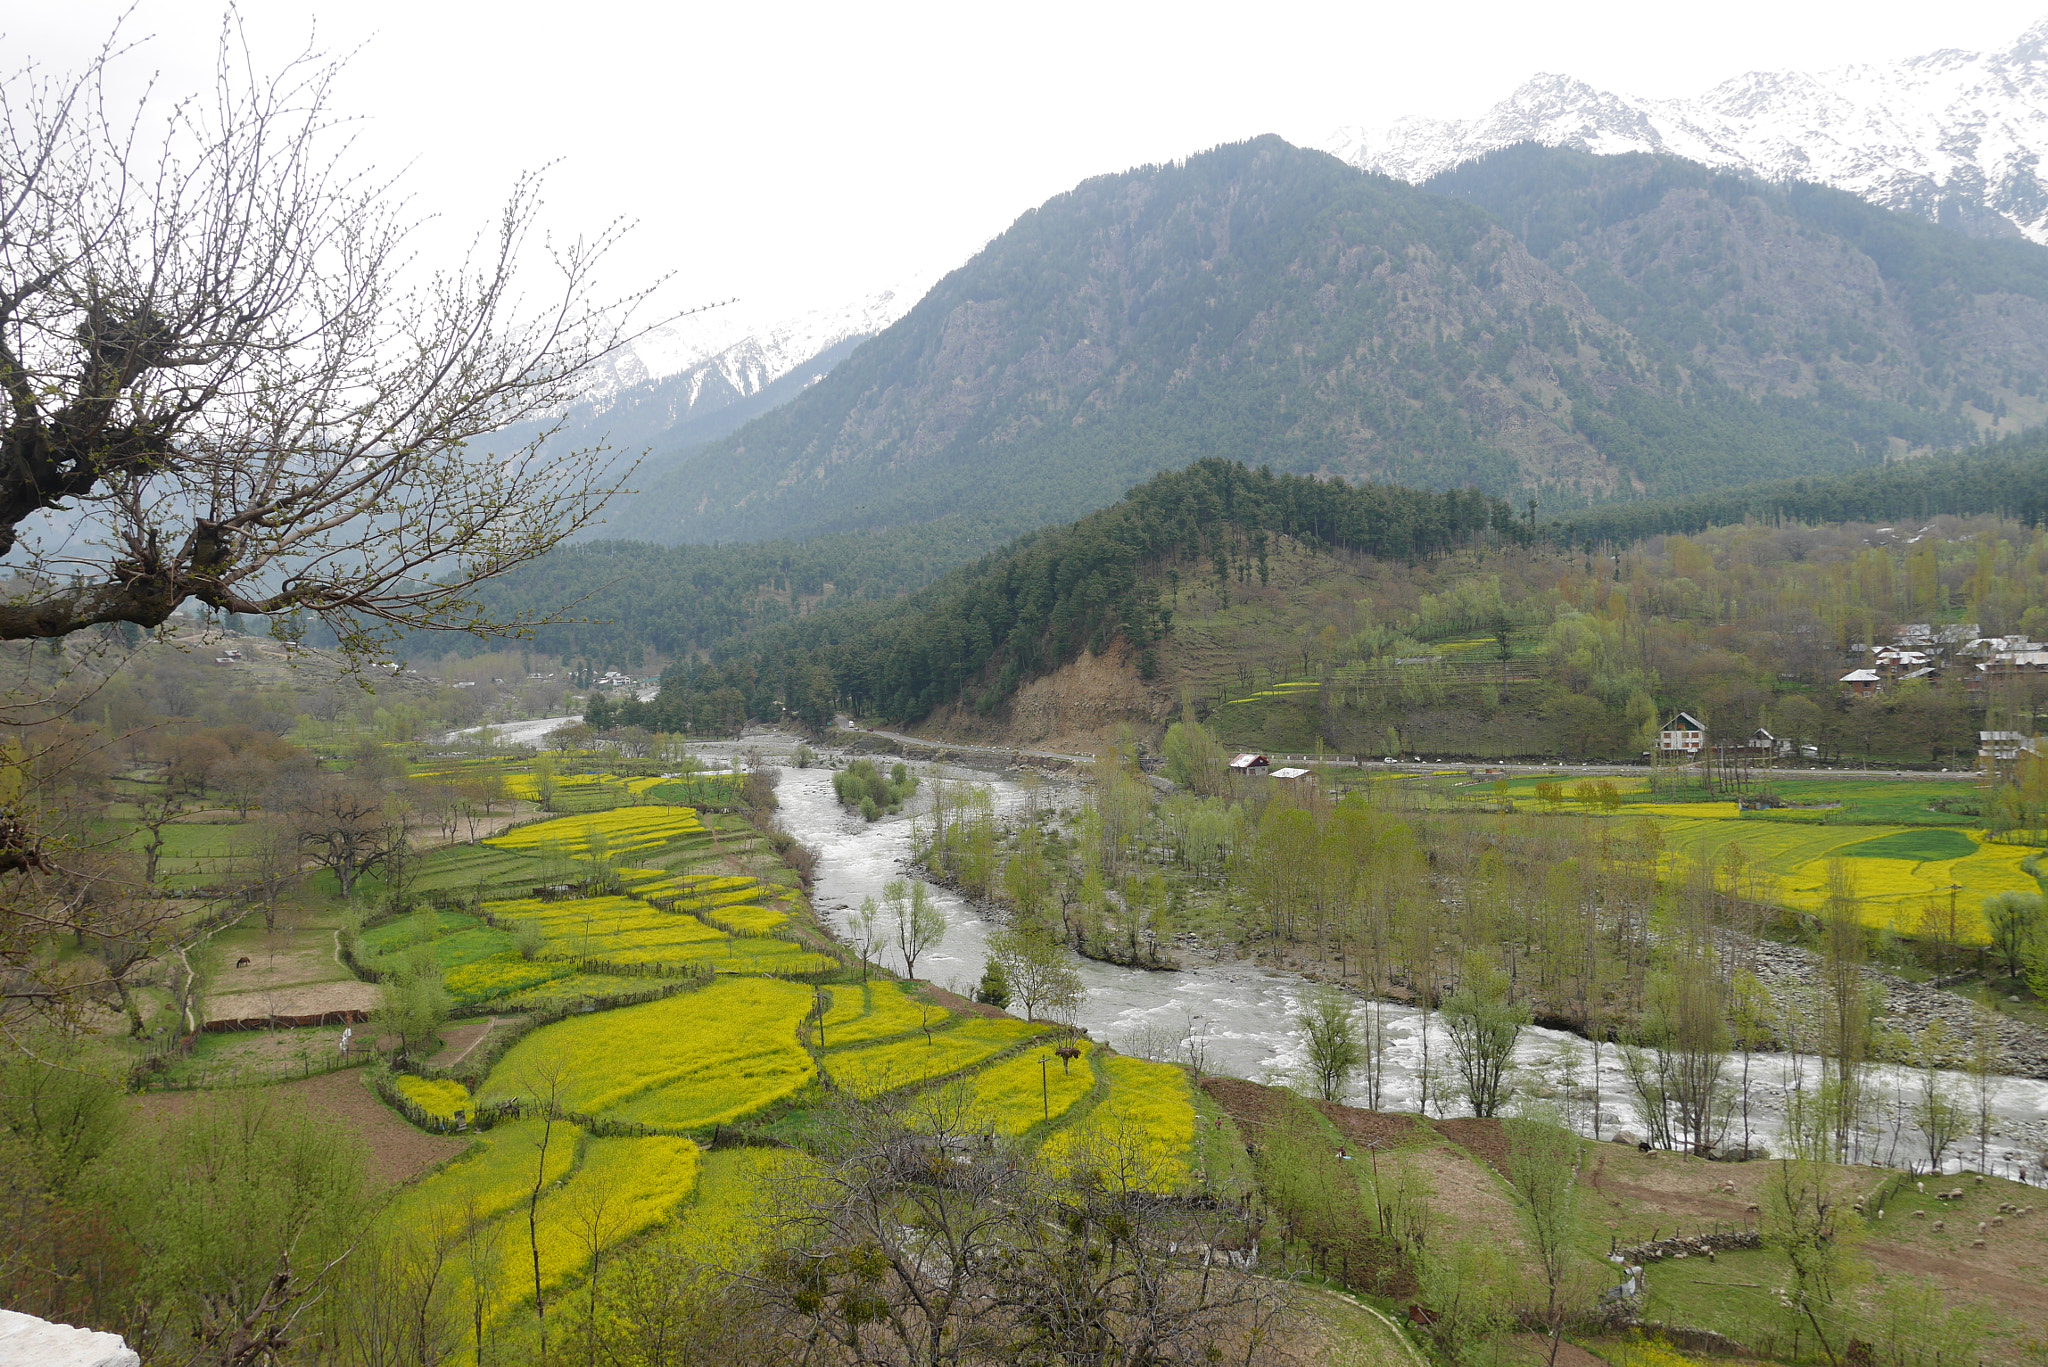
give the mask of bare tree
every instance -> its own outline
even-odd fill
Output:
[[[136,821],[139,833],[148,836],[140,847],[144,858],[144,885],[155,887],[163,851],[167,843],[165,829],[181,811],[171,784],[167,780],[162,787],[137,803]]]
[[[814,1177],[781,1193],[785,1209],[769,1220],[774,1245],[750,1283],[780,1341],[805,1362],[939,1364],[969,1361],[1166,1363],[1270,1361],[1287,1293],[1278,1283],[1253,1276],[1229,1250],[1257,1246],[1235,1203],[1175,1201],[1157,1195],[1158,1174],[1145,1169],[1143,1136],[1106,1135],[1077,1149],[1065,1171],[986,1141],[963,1094],[923,1092],[902,1111],[849,1103],[825,1139],[825,1163]]]
[[[259,822],[247,852],[243,885],[245,894],[255,902],[267,931],[275,930],[280,909],[280,898],[285,886],[297,876],[304,863],[299,831],[285,820],[273,818]]]
[[[384,794],[373,786],[340,774],[316,773],[294,779],[277,790],[270,803],[290,825],[302,849],[315,865],[334,872],[342,896],[349,897],[359,876],[385,859],[393,843],[393,826],[386,810]]]
[[[411,279],[414,228],[390,180],[352,164],[332,139],[339,62],[310,47],[272,76],[258,72],[231,13],[220,35],[215,88],[172,105],[161,125],[106,89],[128,46],[117,31],[80,74],[54,78],[29,65],[0,82],[0,549],[20,568],[0,607],[0,639],[59,637],[102,622],[157,627],[188,599],[223,612],[272,615],[288,636],[304,613],[325,618],[348,649],[369,650],[385,632],[420,626],[496,627],[472,592],[479,583],[535,558],[594,517],[611,493],[603,448],[561,459],[542,450],[586,368],[628,338],[624,325],[645,294],[606,307],[592,300],[592,272],[622,231],[616,224],[589,241],[535,243],[540,181],[522,176],[496,222],[457,267]],[[538,244],[558,276],[536,308],[515,284],[517,263]],[[517,450],[488,452],[477,439],[531,421]]]
[[[207,773],[208,782],[219,797],[236,811],[239,818],[246,820],[251,809],[256,806],[262,793],[275,778],[278,766],[270,760],[249,750],[228,756],[213,763]]]

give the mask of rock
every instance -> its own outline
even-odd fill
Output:
[[[1641,1141],[1632,1133],[1625,1131],[1618,1131],[1611,1137],[1613,1143],[1630,1147],[1636,1147]]]
[[[48,1322],[37,1317],[0,1309],[0,1363],[33,1364],[37,1367],[140,1367],[139,1355],[127,1347],[120,1335]]]

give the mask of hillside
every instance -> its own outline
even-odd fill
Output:
[[[1966,662],[1945,660],[1943,677],[1849,705],[1834,682],[1858,664],[1851,643],[1885,639],[1894,622],[1973,622],[1983,633],[2048,632],[2048,584],[2031,527],[2048,503],[2048,451],[2032,439],[1895,468],[1617,508],[1612,521],[1529,523],[1498,499],[1316,481],[1214,461],[1153,479],[1122,502],[1067,527],[1035,533],[909,597],[826,609],[718,644],[708,659],[672,667],[655,702],[594,705],[592,725],[722,734],[736,715],[824,722],[837,710],[936,730],[1069,751],[1102,743],[1128,722],[1153,730],[1190,698],[1230,742],[1290,751],[1634,759],[1656,714],[1681,707],[1734,726],[1767,725],[1825,757],[1941,765],[1968,761],[1986,701],[1965,689]]]
[[[1543,498],[1553,508],[1846,469],[2039,421],[2048,348],[2048,251],[2023,243],[1979,243],[1832,191],[1763,185],[1672,159],[1517,149],[1419,190],[1269,137],[1089,182],[1036,208],[805,393],[720,442],[650,466],[614,533],[664,541],[750,539],[902,525],[954,514],[987,517],[1016,532],[1103,507],[1148,475],[1211,455],[1299,471]]]

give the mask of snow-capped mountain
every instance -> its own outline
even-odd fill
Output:
[[[497,440],[510,450],[543,434],[547,449],[563,455],[603,447],[623,461],[659,460],[687,447],[717,439],[792,398],[819,379],[863,341],[889,327],[924,295],[929,282],[917,279],[838,306],[817,309],[763,326],[736,309],[711,309],[653,330],[613,355],[591,377],[582,398],[544,423],[524,423],[499,435]]]
[[[874,335],[901,317],[929,289],[930,279],[911,280],[840,305],[817,309],[761,327],[730,308],[713,308],[654,329],[608,359],[593,375],[584,397],[600,415],[629,390],[688,374],[692,380],[680,388],[680,417],[685,417],[708,390],[742,398],[751,396],[808,361],[848,341]]]
[[[1774,179],[1799,179],[1843,188],[1891,209],[1910,212],[1984,236],[2020,235],[2048,244],[2048,194],[2041,162],[2048,149],[2048,20],[2042,20],[2002,50],[1980,53],[1946,49],[1895,62],[1847,66],[1823,72],[1751,72],[1690,99],[1655,100],[1600,90],[1566,75],[1539,74],[1478,118],[1469,120],[1403,119],[1384,129],[1340,128],[1325,148],[1355,165],[1415,183],[1478,156],[1525,140],[1605,154],[1636,152],[1666,153]]]

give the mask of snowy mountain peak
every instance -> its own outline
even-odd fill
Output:
[[[1417,183],[1474,157],[1526,140],[1606,154],[1660,152],[1775,179],[1799,179],[1837,186],[1887,207],[1946,221],[1980,236],[2023,236],[2048,244],[2048,193],[2041,178],[2048,147],[2048,18],[1996,52],[1982,53],[1945,49],[1893,62],[1851,65],[1822,72],[1749,72],[1690,99],[1657,100],[1600,90],[1568,75],[1539,73],[1479,117],[1467,120],[1405,118],[1383,129],[1340,128],[1324,146],[1350,164]]]
[[[918,277],[843,304],[821,308],[764,324],[737,309],[712,309],[654,329],[607,359],[594,373],[584,399],[601,411],[625,391],[696,370],[698,385],[715,373],[742,396],[752,395],[806,361],[845,341],[878,333],[900,318],[922,297],[933,281]]]

